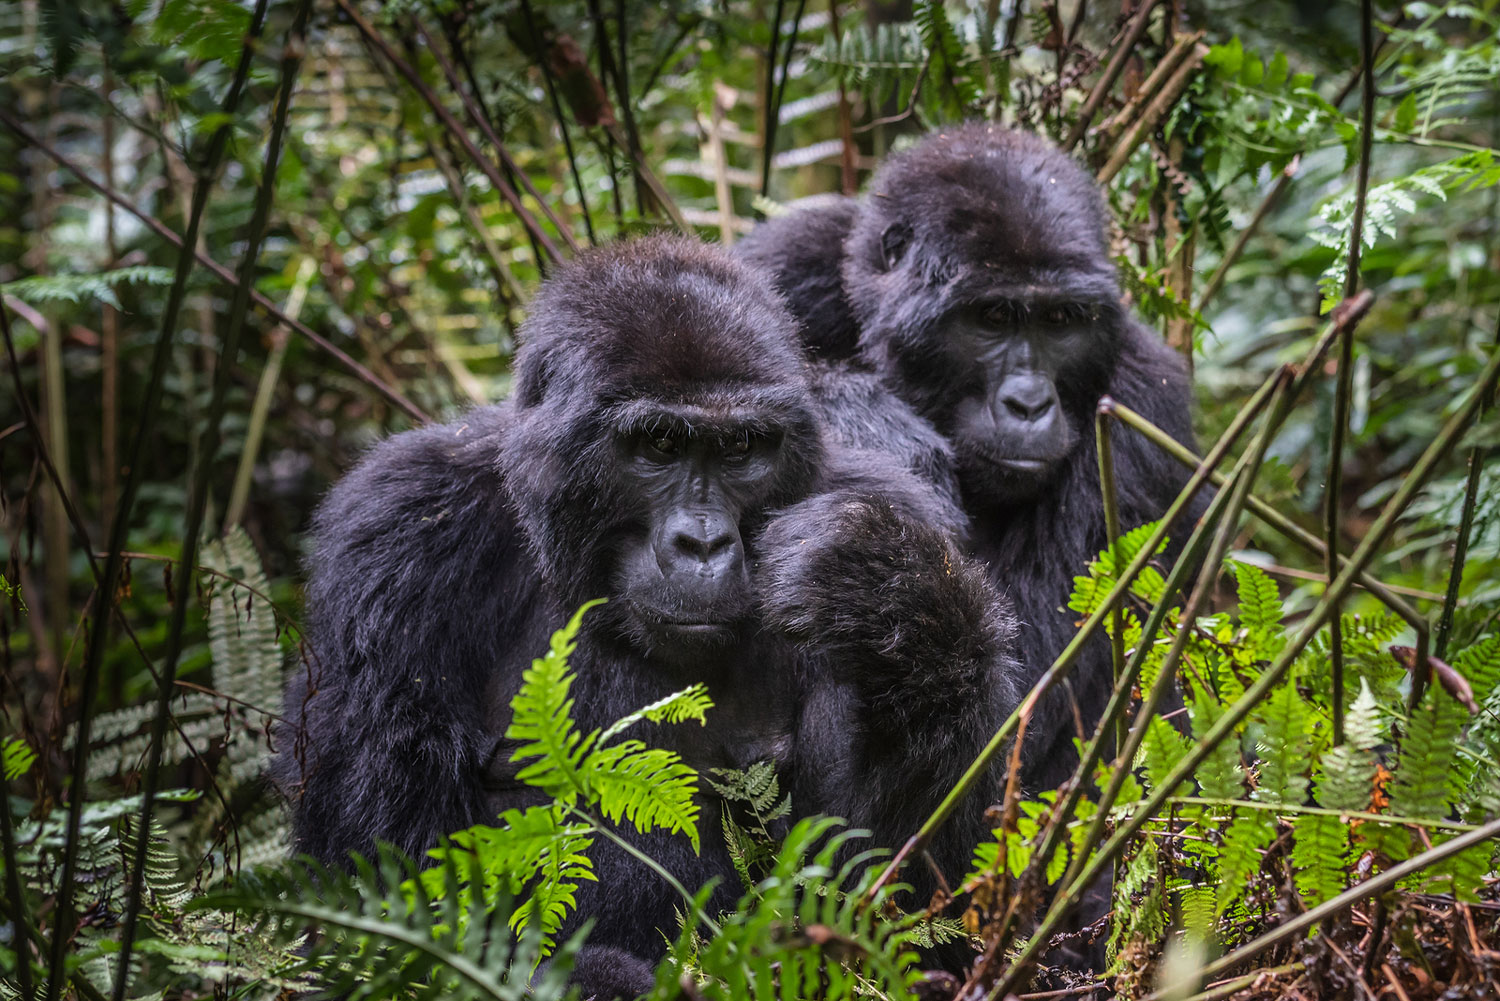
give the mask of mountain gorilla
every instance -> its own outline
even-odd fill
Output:
[[[953,447],[964,509],[972,519],[971,553],[987,563],[992,580],[1008,588],[1023,626],[1019,657],[1031,684],[1072,638],[1077,625],[1065,606],[1074,578],[1106,544],[1093,421],[1096,400],[1105,393],[1136,409],[1184,443],[1191,442],[1189,382],[1178,357],[1123,309],[1116,267],[1109,254],[1106,211],[1094,181],[1068,156],[1035,135],[976,122],[929,137],[882,164],[862,201],[844,200],[775,218],[757,227],[736,250],[741,257],[768,268],[802,322],[804,340],[826,357],[839,353],[852,323],[859,336],[847,377],[864,380],[871,371],[893,394],[891,410],[916,409]],[[1108,645],[1102,635],[1086,648],[1066,684],[1041,703],[1026,732],[1022,778],[1031,790],[1056,787],[1070,774],[1078,759],[1070,740],[1095,723],[1112,687]],[[1122,525],[1126,530],[1161,516],[1186,480],[1186,474],[1141,438],[1119,435],[1113,448]],[[868,403],[851,417],[835,405],[827,413],[839,436],[853,444],[880,449],[879,435],[869,435]]]
[[[575,656],[574,716],[587,731],[694,682],[705,682],[715,703],[707,727],[660,727],[645,738],[701,769],[777,761],[799,813],[828,812],[874,830],[878,844],[899,845],[948,789],[1016,703],[1011,616],[981,569],[954,549],[956,509],[885,455],[852,451],[825,435],[792,318],[761,274],[696,241],[656,238],[590,251],[560,269],[535,298],[516,362],[515,398],[448,423],[399,434],[376,448],[330,494],[315,520],[308,592],[313,655],[310,668],[289,686],[279,778],[294,800],[296,848],[336,863],[383,840],[420,855],[443,835],[537,801],[518,779],[504,732],[522,671],[579,604],[604,595],[611,600],[586,618]],[[654,874],[602,838],[592,848],[598,880],[581,884],[577,914],[597,922],[575,977],[600,998],[645,991],[683,902]],[[737,881],[706,789],[701,857],[682,836],[623,834],[692,888],[719,876],[718,907],[731,905]],[[940,865],[961,872],[1000,781],[995,775],[937,848]]]

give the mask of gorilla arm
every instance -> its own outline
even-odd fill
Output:
[[[895,848],[911,835],[953,785],[1018,702],[1011,651],[1014,625],[1008,606],[992,588],[982,567],[963,557],[932,508],[932,492],[883,457],[850,452],[862,471],[834,489],[794,506],[767,527],[760,584],[769,624],[795,638],[816,665],[799,726],[793,771],[793,802],[799,813],[828,812],[874,832],[875,843]],[[944,873],[958,873],[984,830],[983,809],[1000,795],[1004,771],[996,766],[963,803],[931,849]],[[913,869],[920,887],[927,874]]]
[[[351,850],[368,856],[379,839],[418,857],[441,836],[489,817],[479,779],[492,742],[485,737],[484,694],[500,662],[509,627],[507,612],[530,603],[517,592],[533,574],[515,571],[525,555],[519,548],[495,464],[496,439],[508,418],[508,409],[493,407],[475,410],[456,423],[410,431],[383,442],[334,488],[316,516],[308,588],[313,650],[287,692],[282,754],[277,756],[277,781],[293,802],[296,847],[333,864],[345,863]]]

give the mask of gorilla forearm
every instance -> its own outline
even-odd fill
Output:
[[[877,844],[895,847],[916,830],[1016,705],[1013,618],[980,566],[962,556],[949,535],[890,501],[902,477],[887,473],[885,493],[847,488],[806,501],[787,512],[768,529],[761,573],[768,623],[787,632],[822,665],[804,702],[795,766],[793,801],[801,812],[830,813],[872,831]],[[945,871],[962,865],[966,852],[984,833],[978,819],[999,788],[1001,766],[988,773],[935,851]]]

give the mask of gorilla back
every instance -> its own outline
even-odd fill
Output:
[[[662,727],[646,738],[699,768],[781,764],[800,812],[835,812],[894,841],[953,781],[1013,705],[1007,613],[981,573],[952,548],[956,509],[889,459],[827,447],[791,317],[757,274],[696,241],[658,238],[591,251],[559,270],[537,295],[522,335],[513,402],[476,409],[454,423],[403,433],[377,447],[331,493],[316,517],[308,594],[312,636],[310,667],[289,686],[279,780],[293,799],[297,848],[336,863],[382,839],[418,856],[441,836],[537,801],[518,778],[504,734],[522,671],[579,604],[606,595],[610,601],[588,617],[574,657],[574,717],[586,732],[694,682],[705,682],[715,703],[707,727]],[[650,964],[619,959],[657,956],[682,904],[665,881],[601,838],[591,850],[598,881],[580,887],[578,915],[595,918],[595,952],[579,970],[603,996],[650,986]],[[726,906],[737,880],[721,838],[704,836],[701,858],[684,838],[621,831],[691,888],[721,877],[717,906]],[[950,853],[957,865],[983,828],[977,813]],[[912,793],[912,761],[933,785]],[[899,739],[881,732],[900,713]]]
[[[835,312],[819,284],[798,272],[813,256],[842,271],[838,292],[860,331],[853,364],[873,371],[897,398],[889,406],[915,408],[952,446],[964,508],[973,521],[973,551],[1014,598],[1024,629],[1020,651],[1028,682],[1035,681],[1072,637],[1075,626],[1065,606],[1074,577],[1106,543],[1094,442],[1093,406],[1105,392],[1138,410],[1183,442],[1191,442],[1189,383],[1179,359],[1123,309],[1115,264],[1109,256],[1106,211],[1095,183],[1074,161],[1038,136],[977,122],[928,137],[908,150],[892,155],[874,176],[858,209],[814,209],[765,222],[740,251],[747,259],[770,268],[804,325],[804,338],[827,343],[810,325]],[[1027,785],[1046,789],[1065,779],[1077,759],[1070,745],[1080,723],[1090,728],[1107,699],[1111,673],[1102,636],[1079,659],[1068,685],[1043,702],[1030,726],[1023,758]],[[1120,434],[1114,448],[1122,523],[1126,530],[1161,516],[1187,476],[1136,434]],[[851,419],[834,406],[828,416],[843,438],[873,448],[866,419]],[[844,221],[838,252],[829,252],[832,230]],[[825,253],[810,256],[805,245],[816,240]]]

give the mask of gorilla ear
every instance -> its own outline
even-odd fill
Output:
[[[898,222],[887,226],[880,236],[880,244],[885,270],[893,270],[900,262],[912,237],[912,230],[907,224]]]

